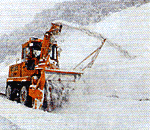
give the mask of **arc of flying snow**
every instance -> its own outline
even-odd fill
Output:
[[[63,25],[68,27],[71,28],[82,31],[83,32],[90,36],[94,37],[102,41],[105,39],[107,39],[107,41],[106,42],[112,47],[116,49],[122,54],[123,54],[123,56],[129,59],[134,59],[137,57],[135,56],[130,54],[128,50],[123,49],[121,45],[119,45],[116,43],[111,42],[108,38],[105,38],[102,34],[95,32],[93,32],[83,27],[79,26],[73,26],[69,24],[65,23]]]

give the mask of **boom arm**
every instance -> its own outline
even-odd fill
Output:
[[[52,26],[49,31],[47,31],[44,35],[44,37],[42,45],[40,59],[44,59],[42,58],[46,59],[48,55],[48,51],[50,48],[54,43],[53,44],[54,40],[51,39],[55,39],[53,37],[53,35],[56,35],[61,32],[62,26],[62,24],[58,24],[52,23],[51,22]]]

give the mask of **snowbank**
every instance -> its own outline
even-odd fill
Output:
[[[87,27],[92,31],[94,31],[100,33],[105,37],[112,41],[112,42],[117,43],[129,51],[130,51],[130,53],[137,56],[142,55],[144,55],[146,52],[148,55],[150,48],[150,36],[149,38],[150,32],[150,8],[150,4],[146,4],[139,7],[132,7],[124,10],[120,12],[114,13],[110,16],[105,18],[103,21],[96,24],[93,24]]]
[[[149,61],[150,63],[150,36],[149,38],[150,32],[150,25],[149,27],[150,19],[150,4],[146,4],[139,7],[132,7],[117,13],[112,14],[110,17],[108,17],[103,21],[99,23],[88,26],[89,27],[86,27],[92,31],[102,34],[109,42],[113,43],[129,53],[132,57],[136,57],[132,59],[125,58],[122,54],[122,52],[118,50],[120,49],[114,49],[118,47],[111,46],[113,47],[105,47],[101,52],[105,53],[97,63],[101,61],[103,66],[107,66],[108,72],[109,72],[106,78],[105,76],[107,82],[109,82],[108,85],[115,88],[116,89],[121,91],[120,94],[122,95],[124,90],[124,96],[134,98],[146,97],[149,98],[149,89],[150,81],[149,83],[150,76],[150,72],[149,70],[150,66]],[[107,42],[108,45],[105,46],[111,45],[108,43]],[[120,53],[120,55],[117,54]],[[97,66],[94,67],[97,68]],[[106,63],[107,60],[107,65]]]

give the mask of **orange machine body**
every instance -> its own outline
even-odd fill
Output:
[[[44,93],[43,90],[46,84],[45,72],[50,74],[51,75],[55,74],[60,75],[70,75],[77,76],[75,75],[80,75],[83,73],[63,71],[59,69],[58,50],[58,46],[53,35],[57,35],[61,32],[62,26],[63,25],[59,24],[52,23],[51,29],[44,34],[44,36],[43,40],[41,39],[36,38],[32,37],[28,39],[30,40],[28,41],[22,45],[22,50],[21,63],[15,64],[10,66],[9,69],[9,77],[7,78],[6,95],[8,98],[13,100],[17,97],[19,101],[24,103],[25,104],[33,101],[37,102],[37,100],[42,101],[44,97]],[[60,80],[60,78],[57,79]],[[34,107],[37,108],[37,106]]]

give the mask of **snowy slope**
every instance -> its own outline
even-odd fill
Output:
[[[1,12],[0,17],[0,36],[5,33],[8,34],[12,32],[12,30],[15,30],[22,27],[26,24],[30,23],[33,19],[36,13],[38,13],[45,9],[53,8],[53,6],[57,3],[59,3],[65,1],[69,1],[67,0],[33,0],[15,0],[15,3],[14,0],[5,0],[7,1],[0,0],[0,8]],[[70,1],[72,0],[68,0]]]
[[[63,107],[51,113],[49,113],[38,110],[31,109],[16,103],[0,97],[0,116],[10,121],[10,129],[13,122],[15,128],[28,129],[75,129],[133,129],[148,129],[150,126],[149,115],[149,108],[150,102],[144,99],[149,99],[149,88],[150,84],[149,69],[149,20],[149,12],[150,3],[137,8],[133,7],[112,15],[101,22],[84,28],[91,31],[102,35],[108,39],[101,51],[99,56],[91,69],[87,69],[81,79],[74,87],[75,91],[72,91],[69,102],[63,105]],[[93,35],[89,35],[86,31],[82,31],[82,27],[75,26],[76,29],[64,25],[61,35],[56,38],[63,51],[61,52],[60,63],[62,68],[72,68],[86,56],[101,44],[101,40]],[[131,57],[124,56],[124,51],[127,51]],[[137,25],[137,23],[142,23],[144,24]],[[136,16],[136,22],[134,16]],[[68,25],[72,27],[72,24]],[[130,22],[126,21],[130,20]]]
[[[143,5],[143,8],[139,7],[133,7],[122,11],[117,13],[115,13],[108,17],[103,21],[99,23],[91,25],[90,27],[92,31],[102,33],[103,35],[104,36],[108,38],[113,42],[118,43],[126,49],[132,54],[138,56],[143,55],[143,53],[148,52],[150,48],[150,44],[149,46],[150,40],[150,29],[149,31],[150,25],[150,9],[149,4],[145,4],[147,5]]]
[[[119,13],[112,14],[111,16],[107,18],[103,21],[95,25],[92,25],[89,27],[92,31],[100,33],[105,37],[109,39],[107,40],[109,41],[115,45],[120,46],[118,47],[113,46],[112,48],[114,47],[113,51],[106,49],[106,47],[104,51],[110,53],[105,55],[103,55],[105,56],[100,58],[105,59],[105,64],[108,59],[108,64],[112,67],[113,73],[112,77],[110,77],[112,81],[112,85],[117,88],[124,87],[125,91],[129,91],[129,93],[131,93],[132,98],[137,98],[134,96],[147,96],[148,99],[149,97],[149,89],[150,81],[149,83],[150,75],[150,22],[150,4],[146,4],[141,7],[134,7],[124,10]],[[119,47],[126,51],[130,54],[132,58],[125,58],[122,52]],[[116,56],[117,52],[114,51],[118,51],[121,55],[120,56]],[[132,90],[134,88],[136,92],[132,93],[130,89]],[[111,63],[110,59],[113,59]],[[141,91],[143,91],[142,95]],[[119,80],[119,85],[118,83]]]

